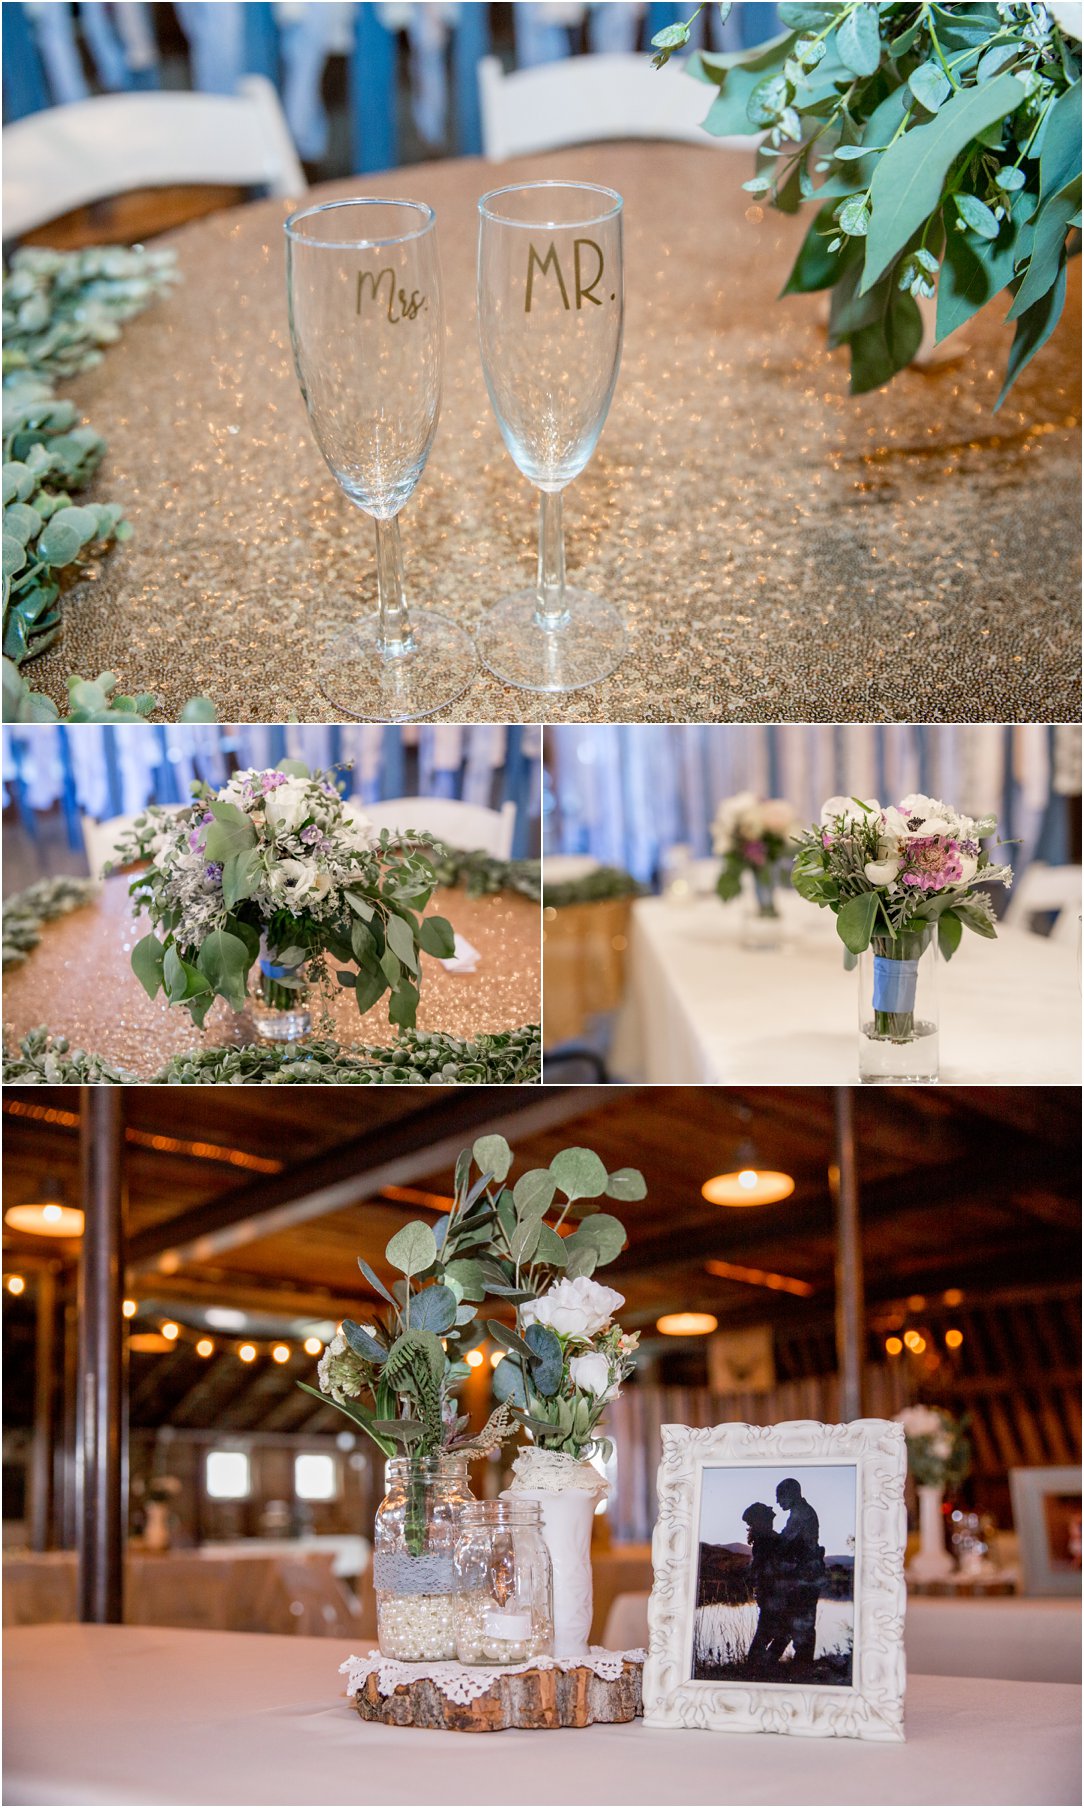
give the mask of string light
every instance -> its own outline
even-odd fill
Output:
[[[25,1289],[25,1280],[21,1275],[13,1274],[7,1278],[6,1285],[9,1292],[13,1295],[17,1296],[22,1294]]]
[[[925,1341],[918,1332],[912,1329],[905,1331],[903,1340],[907,1348],[914,1353],[925,1347]]]
[[[952,1349],[957,1349],[961,1347],[964,1340],[963,1334],[959,1329],[951,1328],[945,1332],[945,1343],[947,1348]]]
[[[495,1369],[504,1358],[505,1352],[499,1349],[495,1349],[491,1353],[489,1358],[491,1366]]]
[[[467,1353],[465,1360],[467,1364],[470,1368],[475,1369],[481,1366],[485,1360],[484,1354],[481,1350],[475,1349]]]
[[[179,1326],[170,1320],[161,1326],[161,1335],[171,1342],[175,1341],[179,1335]]]
[[[886,1353],[890,1356],[897,1356],[902,1353],[904,1346],[902,1340],[896,1336],[890,1336],[886,1339],[885,1346]]]
[[[282,1344],[273,1346],[272,1353],[273,1360],[277,1363],[282,1364],[288,1362],[291,1354],[289,1346]]]
[[[136,1301],[129,1299],[125,1299],[122,1304],[122,1314],[125,1319],[131,1319],[136,1315],[138,1308]]]
[[[251,1344],[246,1343],[240,1346],[238,1352],[238,1356],[242,1361],[247,1363],[252,1362],[255,1358],[257,1353],[255,1347]]]
[[[201,1338],[196,1345],[196,1351],[198,1355],[204,1358],[210,1357],[214,1352],[214,1344],[212,1340],[208,1338]]]
[[[306,1339],[303,1346],[306,1353],[312,1356],[319,1356],[323,1351],[323,1342],[317,1337],[313,1336]]]

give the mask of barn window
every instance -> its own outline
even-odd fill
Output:
[[[339,1491],[339,1481],[336,1460],[330,1453],[310,1453],[297,1454],[294,1464],[294,1481],[297,1498],[303,1501],[327,1501],[337,1498]]]
[[[248,1498],[251,1492],[251,1469],[248,1453],[236,1450],[212,1449],[206,1455],[206,1489],[210,1498],[220,1500],[240,1500]]]

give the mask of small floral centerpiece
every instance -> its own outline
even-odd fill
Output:
[[[389,992],[388,1020],[408,1029],[415,1024],[421,984],[420,951],[446,958],[454,954],[454,933],[445,918],[420,915],[429,901],[436,879],[421,847],[400,850],[343,802],[339,787],[329,775],[286,760],[276,770],[239,772],[218,792],[202,784],[193,787],[194,803],[179,811],[150,807],[118,844],[115,865],[150,860],[129,887],[138,911],[146,910],[155,928],[132,949],[132,968],[151,998],[163,990],[170,1003],[183,1005],[200,1027],[216,994],[241,1011],[254,967],[259,975],[251,1012],[261,1034],[290,1040],[312,1027],[306,1000],[314,980],[325,976],[328,957],[339,964],[337,983],[353,989],[362,1014]]]
[[[959,1487],[971,1470],[971,1450],[967,1435],[968,1417],[956,1418],[944,1409],[916,1404],[897,1413],[896,1420],[904,1428],[909,1472],[915,1483],[918,1498],[920,1546],[908,1565],[908,1573],[913,1581],[939,1581],[951,1573],[954,1565],[945,1545],[944,1496]]]
[[[995,817],[972,820],[941,801],[917,793],[883,809],[877,801],[833,796],[822,808],[820,826],[801,836],[791,878],[799,895],[834,912],[838,934],[852,962],[860,964],[860,1070],[863,1080],[936,1079],[938,1070],[934,962],[938,951],[947,960],[957,951],[964,927],[985,938],[996,938],[996,920],[983,884],[1011,884],[1012,868],[992,862],[980,843],[997,828]],[[924,1017],[915,1015],[922,964],[926,966]]]
[[[945,1409],[916,1404],[896,1414],[896,1422],[904,1426],[909,1470],[917,1486],[931,1486],[951,1492],[967,1478],[971,1468],[971,1447],[967,1435],[968,1417],[956,1418]]]
[[[734,54],[695,53],[688,70],[716,91],[703,123],[708,134],[758,136],[755,173],[743,184],[747,191],[783,212],[815,211],[784,292],[831,291],[830,343],[850,346],[853,393],[884,385],[917,354],[924,330],[920,304],[936,299],[936,340],[944,340],[997,296],[1009,291],[1008,320],[1015,328],[999,403],[1052,333],[1065,304],[1066,272],[1081,200],[1081,8],[1063,4],[873,4],[871,0],[779,4],[780,34]],[[668,25],[653,40],[659,65],[690,42],[690,21]]]
[[[511,1182],[512,1152],[503,1136],[487,1135],[461,1154],[456,1165],[452,1207],[435,1225],[410,1222],[387,1244],[386,1261],[400,1276],[389,1287],[365,1260],[358,1262],[366,1280],[387,1308],[373,1324],[345,1320],[318,1364],[318,1387],[305,1390],[333,1402],[389,1456],[387,1494],[378,1513],[374,1570],[381,1651],[405,1659],[455,1656],[452,1544],[464,1502],[470,1499],[465,1463],[524,1430],[532,1441],[515,1460],[515,1498],[543,1500],[542,1532],[553,1562],[555,1653],[584,1648],[591,1615],[590,1528],[596,1501],[607,1485],[588,1459],[612,1454],[598,1422],[632,1368],[638,1339],[613,1323],[623,1296],[591,1279],[596,1268],[616,1259],[627,1239],[619,1221],[596,1207],[600,1199],[637,1200],[645,1196],[644,1178],[632,1168],[611,1172],[592,1150],[570,1148]],[[503,1354],[492,1372],[495,1407],[482,1431],[472,1438],[454,1395],[470,1372],[466,1358],[488,1335]],[[479,1322],[479,1303],[488,1298],[516,1315],[516,1329],[497,1319]]]
[[[779,915],[774,892],[786,880],[788,859],[793,852],[792,838],[799,825],[797,815],[784,799],[763,800],[747,790],[721,801],[712,826],[713,851],[724,860],[716,888],[719,896],[725,903],[739,897],[745,873],[752,878],[757,917],[775,920]]]

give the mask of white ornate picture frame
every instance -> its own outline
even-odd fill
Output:
[[[1010,1469],[1009,1476],[1013,1521],[1018,1536],[1024,1593],[1036,1596],[1081,1594],[1081,1569],[1073,1563],[1062,1561],[1055,1544],[1049,1509],[1050,1500],[1072,1502],[1078,1515],[1082,1491],[1082,1471],[1079,1465]]]
[[[705,1428],[662,1426],[663,1455],[658,1474],[658,1517],[653,1537],[654,1584],[649,1605],[649,1654],[643,1674],[644,1717],[646,1724],[709,1730],[851,1737],[890,1742],[903,1740],[906,1509],[903,1497],[908,1462],[902,1426],[883,1420],[859,1420],[842,1426],[795,1420],[766,1428],[737,1423]],[[699,1562],[701,1501],[705,1470],[770,1468],[797,1478],[819,1466],[853,1467],[856,1475],[852,1680],[848,1686],[751,1681],[703,1681],[693,1677],[693,1642]]]

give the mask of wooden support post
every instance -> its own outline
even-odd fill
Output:
[[[838,1087],[835,1092],[836,1159],[829,1172],[835,1210],[836,1247],[835,1264],[836,1309],[835,1314],[837,1362],[839,1378],[839,1417],[845,1423],[863,1416],[863,1379],[865,1347],[863,1268],[853,1121],[853,1095],[848,1087]]]
[[[56,1275],[52,1265],[43,1265],[36,1278],[36,1318],[34,1422],[29,1478],[30,1482],[29,1540],[33,1551],[45,1551],[53,1546],[53,1507],[54,1407],[56,1380]]]
[[[123,1093],[120,1088],[83,1087],[80,1114],[82,1197],[85,1225],[79,1274],[78,1323],[79,1347],[77,1424],[79,1499],[77,1530],[80,1620],[114,1624],[123,1620],[124,1555],[127,1529],[127,1433],[126,1346],[121,1308],[124,1267],[124,1169]]]

